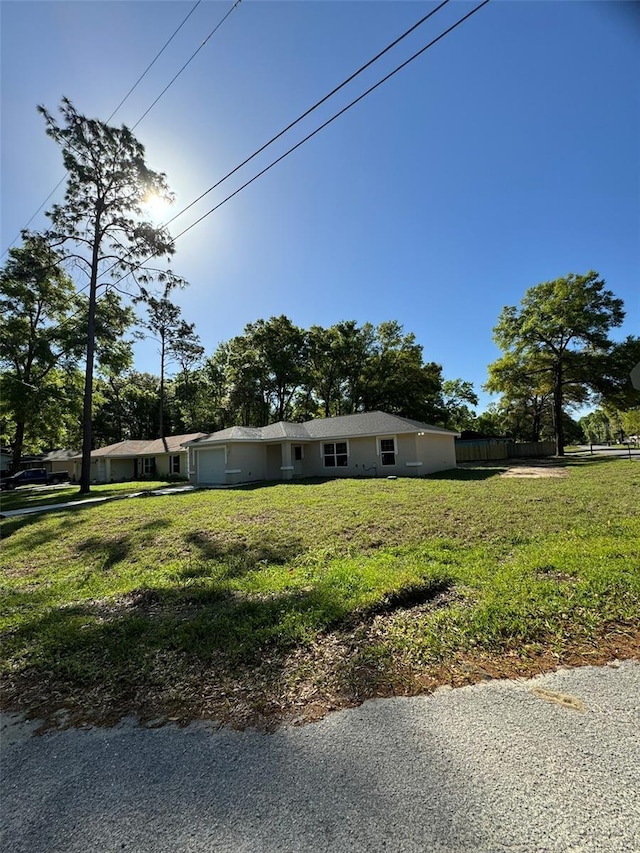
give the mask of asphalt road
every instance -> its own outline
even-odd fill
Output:
[[[2,734],[2,851],[9,852],[138,851],[156,853],[183,851],[322,851],[485,851],[640,852],[640,662],[626,662],[605,667],[564,670],[531,681],[491,682],[420,698],[371,701],[359,708],[332,714],[316,725],[283,728],[270,735],[196,725],[185,728],[143,729],[128,721],[113,729],[72,730],[31,736],[33,727],[6,716]]]

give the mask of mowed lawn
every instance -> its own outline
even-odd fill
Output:
[[[566,477],[508,478],[499,464],[460,469],[423,479],[315,481],[138,498],[6,520],[2,524],[2,702],[57,724],[88,722],[111,723],[130,713],[151,724],[205,718],[238,724],[270,725],[281,719],[310,719],[372,696],[414,693],[500,675],[530,674],[563,663],[599,662],[640,653],[640,463],[623,459],[571,459],[563,463]]]

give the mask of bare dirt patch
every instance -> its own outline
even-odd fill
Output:
[[[569,472],[566,468],[560,467],[547,460],[528,460],[525,462],[506,461],[506,469],[501,475],[502,477],[533,478],[542,478],[546,477],[559,478],[567,477]]]

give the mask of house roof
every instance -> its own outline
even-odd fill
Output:
[[[51,451],[45,454],[42,459],[43,462],[67,461],[76,457],[79,455],[77,450],[67,449],[63,450],[57,450]]]
[[[330,438],[373,435],[426,432],[453,435],[458,435],[456,432],[380,411],[370,412],[309,421],[304,424],[311,438]]]
[[[270,441],[284,439],[307,441],[329,439],[425,432],[455,436],[460,433],[379,411],[329,418],[320,418],[301,423],[280,422],[263,427],[233,427],[206,435],[185,443],[193,446],[235,441]]]
[[[206,435],[205,433],[198,432],[188,434],[169,436],[162,439],[148,440],[126,440],[91,451],[91,459],[106,457],[115,458],[161,454],[166,453],[174,454],[180,452],[184,443]]]

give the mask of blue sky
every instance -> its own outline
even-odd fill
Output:
[[[614,337],[640,333],[640,17],[633,3],[495,0],[325,130],[181,238],[173,266],[191,285],[175,297],[188,321],[194,322],[208,353],[254,320],[284,313],[301,326],[396,319],[423,344],[425,359],[442,363],[445,377],[471,380],[479,393],[489,364],[498,354],[491,331],[504,304],[517,304],[528,286],[572,272],[598,271],[626,305],[627,319]],[[166,172],[181,209],[436,5],[417,1],[243,0],[135,131],[153,169]],[[64,174],[58,149],[45,135],[37,103],[53,111],[64,94],[84,113],[106,120],[195,2],[2,1],[2,21],[2,251],[6,248]],[[356,81],[174,224],[177,233],[476,5],[455,0]],[[133,125],[233,4],[231,0],[203,1],[112,121]],[[136,368],[157,372],[160,366],[151,342],[137,346]],[[41,212],[30,227],[46,226]]]

